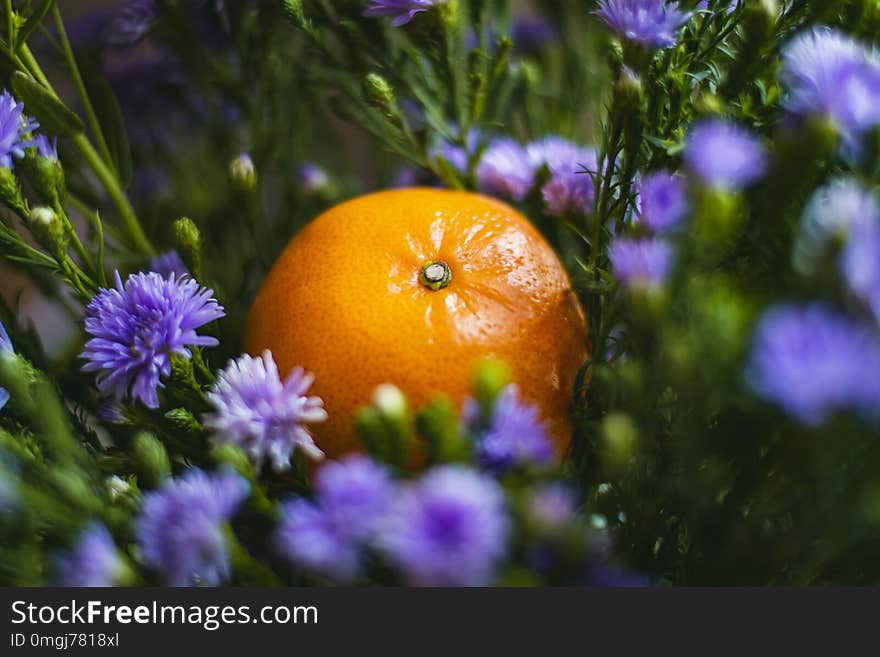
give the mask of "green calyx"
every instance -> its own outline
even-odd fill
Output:
[[[448,264],[443,261],[429,261],[422,267],[419,278],[421,284],[431,290],[436,291],[444,288],[449,285],[452,279],[452,273]]]

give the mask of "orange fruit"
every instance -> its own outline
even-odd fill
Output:
[[[475,363],[491,357],[505,362],[524,398],[538,406],[561,455],[572,439],[569,414],[574,378],[588,356],[586,322],[564,269],[551,247],[526,218],[502,202],[473,193],[423,188],[381,191],[344,202],[316,218],[292,240],[273,267],[251,309],[246,326],[245,350],[256,355],[269,348],[283,374],[300,365],[316,375],[310,394],[322,396],[329,421],[311,427],[317,444],[331,457],[362,449],[355,430],[357,410],[370,402],[376,385],[390,382],[399,387],[416,409],[442,392],[459,404],[469,394]]]

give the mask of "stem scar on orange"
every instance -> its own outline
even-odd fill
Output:
[[[441,392],[459,404],[468,395],[475,365],[486,357],[505,361],[524,398],[538,406],[561,455],[571,440],[569,409],[575,377],[588,356],[586,321],[563,267],[551,247],[526,218],[502,202],[473,193],[423,188],[380,191],[345,202],[317,217],[291,241],[270,272],[250,311],[245,332],[245,350],[253,354],[271,350],[282,374],[299,365],[316,375],[311,393],[323,397],[329,420],[313,428],[317,444],[331,457],[362,449],[355,431],[357,410],[370,402],[375,386],[391,382],[404,392],[414,408],[425,404]]]

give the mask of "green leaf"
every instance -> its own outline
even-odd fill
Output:
[[[84,125],[80,118],[44,87],[32,78],[20,71],[16,71],[11,78],[11,84],[13,92],[25,105],[27,113],[35,117],[45,132],[56,136],[74,136],[84,131]]]
[[[113,165],[124,188],[128,186],[132,177],[132,159],[130,146],[124,124],[123,116],[115,94],[106,77],[102,75],[97,63],[93,58],[85,58],[80,63],[80,69],[87,91],[108,146]]]
[[[14,52],[17,53],[26,42],[30,36],[37,28],[56,0],[44,0],[33,12],[28,18],[17,34],[14,45]]]

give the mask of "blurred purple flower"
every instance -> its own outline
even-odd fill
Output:
[[[499,474],[519,465],[548,463],[552,461],[554,456],[553,446],[541,421],[537,407],[520,400],[517,387],[511,383],[501,391],[496,399],[490,424],[484,433],[479,437],[476,447],[477,458],[481,465],[495,474]]]
[[[861,223],[854,228],[853,232],[840,257],[840,267],[844,277],[853,293],[863,301],[873,314],[878,325],[880,325],[880,221],[876,220],[870,223]]]
[[[509,198],[515,201],[521,201],[529,191],[534,182],[534,173],[535,167],[525,148],[513,139],[505,137],[493,140],[489,145],[483,155],[477,168],[478,187],[483,191]]]
[[[783,305],[774,307],[764,313],[756,328],[753,348],[747,372],[748,385],[760,396],[783,407],[788,413],[806,425],[819,425],[839,409],[850,408],[874,417],[880,408],[880,344],[875,336],[863,326],[820,305],[802,307]]]
[[[429,155],[430,159],[435,159],[441,155],[453,168],[460,173],[467,173],[469,161],[479,148],[481,136],[479,131],[471,129],[465,137],[465,146],[456,145],[451,143],[447,140],[442,140],[439,145],[430,150]]]
[[[321,167],[316,164],[309,162],[301,165],[297,171],[297,177],[300,185],[305,192],[310,193],[316,193],[327,188],[330,181],[328,173]]]
[[[379,537],[379,546],[393,564],[401,570],[409,583],[424,586],[479,586],[491,583],[496,565],[505,555],[510,524],[505,508],[505,498],[502,490],[494,479],[461,465],[445,465],[430,470],[408,488],[400,493]]]
[[[749,131],[735,124],[718,119],[706,119],[699,122],[692,127],[688,136],[684,157],[685,163],[691,175],[709,186],[730,191],[735,191],[749,185],[759,179],[764,173],[766,166],[766,159],[762,145]]]
[[[796,268],[803,273],[819,273],[824,263],[823,256],[827,254],[830,246],[839,246],[845,244],[852,239],[855,233],[860,233],[872,225],[880,225],[880,209],[873,194],[855,180],[845,178],[836,180],[815,192],[806,207],[795,243],[793,260]]]
[[[321,398],[306,395],[314,377],[299,367],[292,370],[282,383],[277,366],[270,352],[266,350],[260,357],[245,355],[231,361],[218,375],[215,383],[207,395],[207,400],[214,410],[203,417],[205,426],[212,431],[212,441],[217,444],[235,444],[246,453],[258,469],[268,459],[276,471],[286,470],[295,451],[300,450],[308,457],[318,460],[323,458],[323,453],[316,445],[305,425],[325,421],[327,417]]]
[[[24,104],[16,101],[10,93],[4,90],[0,95],[0,167],[13,168],[12,157],[21,158],[25,156],[24,148],[35,145],[35,141],[31,139],[25,139],[25,135],[36,130],[39,126],[35,120],[24,115]]]
[[[591,209],[595,194],[595,183],[593,177],[598,167],[596,149],[582,147],[559,137],[550,135],[528,145],[526,151],[534,170],[546,165],[550,171],[551,177],[542,188],[542,195],[550,214],[560,216],[573,211],[587,211]]]
[[[173,275],[177,277],[188,276],[190,273],[176,250],[169,250],[152,259],[144,271],[157,273],[166,278]]]
[[[436,5],[445,3],[447,0],[368,0],[367,6],[362,15],[369,17],[393,17],[391,22],[392,26],[401,26],[409,22],[417,13],[425,11]]]
[[[127,0],[111,10],[104,23],[101,32],[101,39],[105,45],[115,47],[131,46],[144,38],[151,28],[157,17],[157,9],[155,0]]]
[[[824,27],[819,27],[795,37],[783,51],[783,63],[780,78],[788,91],[787,107],[794,113],[800,115],[819,115],[832,120],[847,140],[852,141],[866,130],[880,123],[880,61],[874,52],[841,32]]]
[[[9,353],[13,353],[13,346],[10,338],[1,321],[0,324],[0,358],[3,358],[3,352]],[[10,398],[9,392],[0,386],[0,409],[4,408]]]
[[[542,16],[531,14],[522,14],[515,19],[512,29],[512,37],[515,47],[524,51],[536,49],[546,44],[557,41],[559,37],[557,26],[552,22]]]
[[[168,481],[160,490],[145,495],[140,514],[136,520],[135,535],[144,563],[162,574],[166,583],[172,586],[206,585],[215,586],[227,579],[231,572],[227,543],[222,525],[231,518],[248,494],[249,484],[244,478],[229,469],[209,475],[198,469],[192,468],[181,477]]]
[[[668,2],[664,0],[601,0],[595,13],[619,36],[648,48],[655,49],[667,48],[675,45],[678,31],[691,15],[681,11],[677,2]]]
[[[59,556],[57,563],[58,585],[72,587],[109,587],[117,585],[124,567],[112,538],[104,525],[99,522],[95,522],[84,531],[71,551]]]
[[[86,344],[81,356],[86,362],[82,371],[98,372],[97,383],[100,392],[118,401],[127,396],[141,400],[148,408],[159,408],[158,388],[163,386],[159,377],[171,375],[171,355],[191,358],[190,346],[216,346],[218,342],[216,338],[198,335],[195,330],[224,316],[224,310],[212,297],[213,291],[202,287],[192,278],[171,276],[164,278],[155,272],[131,274],[124,285],[116,272],[116,289],[102,289],[86,308],[85,329],[92,337]]]
[[[609,244],[608,255],[615,277],[625,287],[650,291],[656,290],[663,285],[671,271],[675,260],[675,254],[671,245],[666,241],[654,238],[635,239],[627,238],[616,238]]]
[[[365,456],[353,455],[336,462],[329,462],[319,470],[316,479],[316,497],[314,502],[303,499],[295,499],[285,504],[281,523],[275,537],[276,546],[281,553],[298,566],[342,582],[352,582],[360,573],[360,553],[364,546],[374,539],[394,496],[395,485],[386,469]]]
[[[636,214],[638,222],[655,234],[662,234],[667,233],[679,227],[689,212],[689,203],[685,181],[680,177],[665,170],[660,170],[644,175],[641,179],[638,186],[638,194],[636,204]]]
[[[554,531],[565,526],[575,518],[576,508],[575,496],[569,487],[560,483],[544,484],[530,495],[527,506],[527,513],[530,523],[541,530]]]

